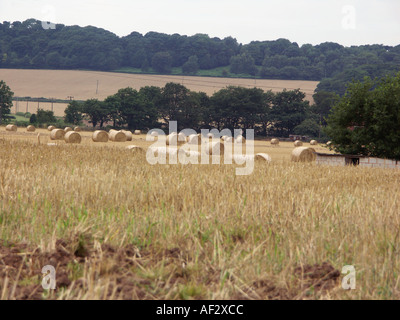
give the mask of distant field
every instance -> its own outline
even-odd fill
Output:
[[[0,69],[0,80],[4,80],[17,97],[25,97],[66,99],[71,96],[76,100],[84,100],[94,98],[101,100],[117,92],[120,88],[131,87],[137,89],[146,86],[163,86],[169,82],[174,82],[181,83],[191,90],[196,91],[201,91],[211,95],[215,92],[230,85],[247,87],[251,88],[256,87],[260,88],[266,91],[271,90],[275,92],[281,91],[285,88],[289,90],[294,89],[299,89],[306,93],[308,100],[312,101],[312,96],[318,84],[316,81],[296,81],[224,78],[201,77],[185,76],[149,75],[115,73],[88,71],[37,70]],[[54,104],[54,111],[57,116],[62,116],[66,105],[64,104]],[[26,102],[18,102],[18,111],[22,112],[26,112]],[[37,103],[29,103],[28,108],[29,113],[37,109]],[[51,104],[47,103],[40,103],[40,107],[46,110],[51,110]],[[17,104],[15,103],[12,113],[17,111]],[[96,94],[97,86],[98,80],[98,90]]]

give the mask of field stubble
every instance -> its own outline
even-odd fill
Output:
[[[352,299],[399,299],[399,260],[400,194],[398,188],[400,175],[398,171],[352,167],[319,167],[314,164],[291,163],[289,147],[283,149],[288,155],[270,163],[257,163],[253,175],[237,177],[233,166],[225,165],[162,165],[150,166],[141,156],[119,147],[80,145],[39,146],[28,140],[2,134],[0,140],[0,260],[5,267],[0,270],[0,299],[40,299],[45,296],[41,287],[41,267],[52,263],[57,269],[58,289],[48,298],[57,299]],[[343,291],[340,272],[344,265],[354,265],[357,272],[357,290]]]

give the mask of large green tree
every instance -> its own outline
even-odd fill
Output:
[[[362,82],[353,82],[349,87],[344,97],[334,106],[332,114],[328,118],[328,125],[326,129],[326,133],[331,139],[333,148],[338,152],[349,154],[358,154],[400,160],[400,72],[395,76],[389,76],[381,80],[374,81],[367,77]]]
[[[117,102],[118,100],[118,108],[119,114],[121,118],[121,122],[128,125],[129,129],[133,130],[138,129],[142,130],[151,129],[156,123],[158,114],[156,109],[153,103],[147,99],[145,95],[138,91],[128,87],[129,88],[120,89],[115,96]]]
[[[100,101],[97,99],[89,99],[84,102],[82,106],[82,113],[84,114],[88,117],[90,122],[92,123],[93,127],[96,127],[99,123],[101,128],[102,126],[103,128],[104,123],[109,120],[109,113],[106,107],[104,102]]]
[[[172,121],[177,121],[179,129],[191,128],[195,129],[198,128],[201,118],[202,111],[200,102],[202,97],[200,94],[192,92],[183,85],[176,83],[168,83],[161,89],[160,111],[160,115],[165,122]]]
[[[294,129],[302,123],[307,117],[307,113],[309,110],[309,102],[305,100],[305,94],[298,89],[289,91],[285,89],[281,92],[276,93],[273,102],[273,106],[271,109],[271,119],[274,124],[275,134],[282,137],[294,133]]]
[[[77,125],[79,125],[83,118],[82,113],[82,107],[80,103],[76,101],[72,101],[67,107],[64,112],[65,113],[65,117],[64,118],[66,123]]]
[[[8,114],[9,114],[13,104],[12,103],[12,98],[14,94],[4,81],[1,80],[0,83],[0,125],[4,119],[5,120]]]

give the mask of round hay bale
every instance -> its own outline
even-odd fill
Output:
[[[246,139],[242,136],[238,136],[235,140],[235,143],[239,144],[243,144],[246,143]]]
[[[207,154],[211,156],[223,156],[224,154],[224,150],[225,148],[223,143],[219,142],[212,142],[214,143],[209,143],[206,149]]]
[[[318,141],[314,140],[311,140],[310,144],[314,146],[318,145]]]
[[[73,131],[70,131],[65,134],[64,139],[67,144],[80,144],[82,140],[82,139],[81,135],[77,132]]]
[[[137,135],[141,135],[141,130],[135,130],[134,134]]]
[[[109,135],[106,131],[100,130],[98,130],[94,132],[92,138],[93,142],[108,142],[109,140]]]
[[[312,162],[316,160],[316,156],[315,152],[316,152],[314,148],[302,147],[297,147],[299,148],[295,148],[292,152],[291,161],[294,162]]]
[[[173,134],[168,135],[166,140],[166,144],[168,145],[175,146],[185,143],[186,139],[186,136],[182,134],[183,135],[180,135],[176,133],[171,133]]]
[[[72,131],[74,130],[70,127],[67,127],[63,130],[67,133]]]
[[[131,146],[127,146],[126,149],[131,151],[135,154],[141,155],[145,155],[146,153],[144,149],[138,146],[134,145],[129,145]]]
[[[225,135],[220,138],[224,141],[226,141],[226,139],[231,138],[229,136]]]
[[[76,132],[80,132],[83,130],[79,127],[75,127],[74,130]]]
[[[30,124],[27,128],[27,131],[30,132],[35,132],[36,130],[35,126],[31,125]]]
[[[6,126],[6,131],[15,132],[17,131],[17,126],[10,124]]]
[[[297,147],[302,147],[303,146],[303,142],[299,140],[297,140],[296,142],[295,140],[294,146]]]
[[[133,135],[131,131],[123,130],[121,131],[126,135],[127,139],[127,141],[132,141],[133,139]],[[136,135],[136,132],[135,133]]]
[[[272,139],[271,141],[271,145],[279,145],[280,142],[279,139]]]
[[[255,155],[255,160],[258,161],[264,161],[269,163],[273,160],[272,159],[268,154],[263,153],[259,153]]]
[[[110,140],[114,142],[125,142],[127,141],[127,137],[123,132],[119,131],[111,130],[109,136]]]
[[[187,138],[187,136],[182,132],[178,134],[178,142],[185,142]]]
[[[51,131],[50,136],[51,140],[63,140],[65,135],[65,131],[61,129],[55,129]]]
[[[56,129],[56,127],[54,126],[49,126],[48,128],[48,132],[49,130],[50,132]]]
[[[187,138],[188,144],[195,145],[199,145],[201,144],[201,140],[198,136],[197,134],[193,134],[191,135]]]

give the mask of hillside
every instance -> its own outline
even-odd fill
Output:
[[[37,69],[57,69],[70,70],[85,69],[98,71],[133,70],[137,72],[167,74],[172,72],[188,75],[197,75],[206,70],[223,77],[245,77],[286,80],[303,80],[322,81],[318,89],[336,92],[343,94],[346,83],[354,78],[360,80],[365,76],[380,77],[400,70],[400,45],[395,47],[379,45],[372,45],[345,47],[339,44],[327,42],[314,46],[309,44],[299,45],[286,39],[280,39],[273,41],[255,41],[248,44],[240,44],[232,36],[224,39],[212,38],[204,34],[189,36],[176,34],[170,35],[152,32],[143,35],[137,32],[121,38],[110,32],[99,28],[57,25],[55,30],[43,30],[40,21],[30,19],[23,22],[0,22],[0,68]]]
[[[298,81],[282,80],[218,78],[186,76],[148,75],[125,74],[108,72],[47,70],[30,70],[0,69],[0,79],[4,80],[14,93],[16,97],[21,97],[65,99],[72,96],[76,100],[84,100],[92,98],[96,98],[101,100],[116,93],[119,89],[129,87],[136,89],[146,86],[157,86],[161,87],[170,82],[176,82],[184,85],[189,89],[195,91],[204,92],[210,95],[219,90],[229,85],[246,87],[250,88],[257,87],[265,91],[270,90],[277,92],[287,89],[289,90],[298,89],[306,93],[306,99],[312,102],[312,96],[318,84],[316,81]],[[64,115],[65,104],[54,104],[55,115],[60,116]],[[37,103],[30,103],[28,106],[28,112],[34,112],[37,108]],[[19,103],[19,111],[26,112],[26,103]],[[51,109],[51,103],[40,103],[40,106],[45,109]],[[96,95],[97,84],[98,80],[98,92]],[[17,111],[14,106],[13,112]],[[15,106],[18,102],[14,102]]]

